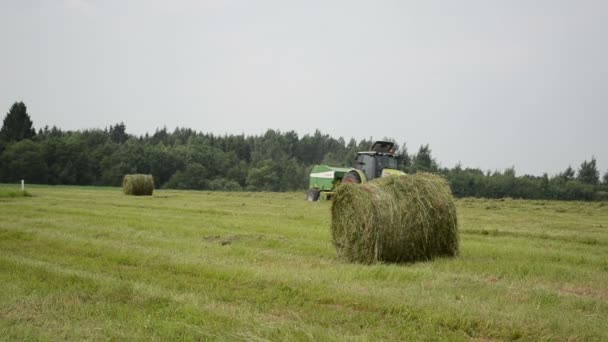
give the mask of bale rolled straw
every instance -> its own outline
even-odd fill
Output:
[[[392,176],[378,179],[362,184],[344,184],[338,187],[334,195],[331,209],[332,215],[331,231],[333,243],[339,256],[351,262],[369,263],[382,262],[408,262],[431,259],[438,256],[453,256],[458,253],[459,241],[456,209],[450,188],[444,178],[426,173],[418,173],[414,175]]]
[[[147,195],[149,196],[153,194],[154,186],[154,181],[152,175],[140,174],[128,174],[124,176],[122,185],[123,187],[123,192],[128,195],[134,195],[138,196]]]

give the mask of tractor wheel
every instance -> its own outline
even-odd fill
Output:
[[[319,200],[320,196],[320,190],[319,190],[315,188],[310,188],[307,193],[307,200],[313,202],[315,202]]]
[[[361,183],[361,178],[359,174],[355,171],[350,171],[343,177],[341,182],[344,183]]]

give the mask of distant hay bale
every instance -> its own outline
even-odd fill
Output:
[[[349,261],[369,264],[381,261],[392,262],[408,262],[420,260],[428,260],[438,256],[453,256],[458,253],[459,243],[456,208],[448,183],[444,178],[426,173],[418,173],[414,175],[392,176],[378,179],[362,184],[343,184],[337,188],[333,198],[331,228],[333,243],[339,255]]]
[[[150,196],[153,194],[154,186],[154,181],[152,175],[138,174],[129,174],[124,176],[122,186],[123,184],[123,192],[128,195],[133,195],[140,196],[145,195]]]

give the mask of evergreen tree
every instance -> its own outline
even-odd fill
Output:
[[[22,101],[14,103],[4,119],[2,127],[0,131],[0,140],[7,142],[14,142],[33,138],[35,135],[35,130],[29,115],[28,116],[26,106]]]
[[[575,172],[570,165],[568,168],[562,173],[558,176],[564,181],[571,181],[575,179]]]
[[[128,139],[128,135],[126,132],[126,128],[125,124],[122,122],[119,124],[114,125],[116,126],[110,126],[109,133],[110,138],[113,142],[121,144],[127,141]]]
[[[412,171],[417,172],[417,171],[430,172],[437,171],[438,167],[437,163],[431,155],[431,150],[428,144],[424,145],[421,145],[418,152],[412,159]]]
[[[586,184],[595,185],[599,184],[599,172],[597,168],[596,161],[594,157],[592,157],[590,162],[584,161],[581,165],[578,171],[578,175],[577,179],[581,182]]]

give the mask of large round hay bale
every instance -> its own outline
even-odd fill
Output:
[[[392,176],[378,179],[362,184],[344,184],[338,187],[333,198],[331,227],[333,243],[336,248],[338,255],[352,262],[371,263],[382,261],[391,262],[407,262],[432,259],[437,256],[453,256],[458,253],[459,243],[456,208],[448,183],[444,178],[426,173],[418,173],[414,175]]]
[[[134,195],[138,196],[147,195],[149,196],[153,194],[154,186],[154,181],[152,175],[140,174],[129,174],[124,176],[123,181],[123,192],[128,195]]]

